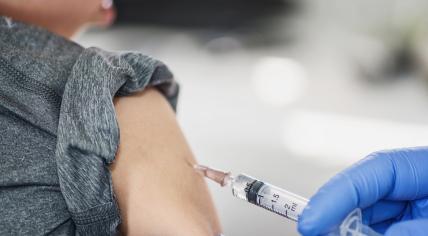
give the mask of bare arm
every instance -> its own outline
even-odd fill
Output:
[[[218,235],[222,231],[210,196],[204,180],[193,170],[192,166],[195,162],[194,158],[176,121],[175,115],[169,105],[159,92],[153,89],[144,92],[133,96],[116,99],[115,104],[120,129],[121,141],[118,154],[115,163],[111,168],[114,188],[118,201],[123,221],[122,230],[127,235],[161,235],[165,236],[190,235]]]

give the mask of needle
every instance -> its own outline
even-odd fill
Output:
[[[196,164],[195,166],[194,164],[194,169],[204,176],[210,179],[219,184],[223,187],[229,184],[232,177],[230,172],[225,172],[218,170],[213,169],[206,166]]]

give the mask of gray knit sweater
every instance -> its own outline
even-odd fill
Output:
[[[144,89],[149,86],[156,86],[167,98],[175,109],[178,87],[167,67],[158,61],[138,53],[111,53],[95,48],[85,48],[39,28],[29,26],[0,17],[0,235],[113,235],[117,233],[120,219],[108,167],[114,160],[119,141],[119,129],[112,100],[114,96],[123,96]]]

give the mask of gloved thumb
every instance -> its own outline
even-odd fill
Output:
[[[418,219],[416,220],[402,221],[402,222],[394,224],[386,231],[385,236],[424,236],[428,234],[428,219]]]

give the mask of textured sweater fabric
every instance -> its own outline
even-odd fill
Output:
[[[113,96],[125,96],[151,86],[155,87],[164,94],[175,110],[178,91],[178,87],[167,67],[162,63],[147,56],[137,53],[111,53],[95,48],[84,48],[72,42],[41,29],[0,17],[0,225],[0,235],[117,235],[120,222],[119,211],[112,187],[111,177],[108,166],[114,161],[119,142],[119,130],[113,104]]]

